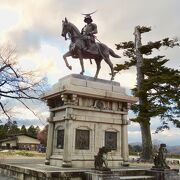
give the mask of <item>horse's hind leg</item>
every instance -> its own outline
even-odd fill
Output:
[[[71,70],[72,70],[72,66],[70,66],[67,60],[67,57],[71,56],[71,52],[69,51],[63,55],[63,58],[67,67]]]
[[[111,80],[114,80],[114,70],[113,65],[110,59],[109,58],[109,48],[108,47],[103,45],[104,47],[104,49],[101,49],[102,45],[102,43],[99,47],[98,45],[98,49],[101,56],[109,66],[111,70]]]
[[[94,77],[96,80],[97,78],[101,67],[101,63],[102,59],[95,59],[95,60],[97,67],[96,73]]]
[[[111,80],[114,80],[114,70],[113,65],[111,61],[107,55],[104,59],[105,61],[109,66],[111,70]]]
[[[80,62],[82,71],[79,73],[83,75],[85,70],[84,69],[84,64],[82,55],[81,51],[78,51],[78,55]]]

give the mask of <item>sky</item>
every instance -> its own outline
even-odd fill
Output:
[[[98,10],[92,15],[93,21],[97,24],[98,30],[97,38],[102,42],[106,44],[111,48],[114,49],[117,54],[122,55],[122,52],[115,50],[115,44],[124,41],[134,40],[133,32],[135,26],[139,25],[152,27],[152,31],[143,35],[142,39],[143,43],[150,41],[160,40],[165,37],[180,38],[180,0],[153,0],[149,1],[145,0],[92,0],[90,1],[82,0],[0,0],[0,45],[9,43],[15,46],[17,50],[19,63],[22,68],[30,70],[38,70],[41,77],[46,76],[51,86],[64,76],[73,73],[80,73],[80,65],[78,60],[69,58],[69,62],[73,67],[72,72],[67,68],[61,56],[68,51],[69,41],[65,41],[63,37],[61,37],[62,21],[65,17],[80,29],[84,26],[83,17],[82,13],[89,13]],[[36,119],[31,113],[24,110],[22,106],[17,106],[16,111],[19,124],[27,123],[28,125],[37,123],[43,126],[48,116],[48,110],[45,105],[39,106],[33,104],[36,111],[40,116],[41,122]],[[172,127],[170,131],[165,131],[157,135],[152,135],[153,140],[157,140],[170,145],[180,145],[178,138],[180,134],[180,130]],[[115,77],[115,81],[120,82],[121,86],[126,88],[127,94],[136,83],[136,72],[134,68],[129,71],[123,71]],[[179,56],[180,58],[179,49],[178,47],[171,49],[164,49],[160,52],[155,53],[165,54],[170,60],[167,65],[170,67],[180,69]],[[129,142],[140,142],[141,140],[139,125],[132,123],[129,127]],[[96,68],[95,63],[91,66],[89,61],[85,61],[85,75],[94,76]],[[109,72],[109,67],[103,62],[99,78],[110,79]],[[152,120],[151,124],[152,132],[157,128],[159,120],[157,118]],[[125,58],[117,59],[111,58],[114,65],[118,63],[124,62]],[[133,116],[131,111],[129,117]]]

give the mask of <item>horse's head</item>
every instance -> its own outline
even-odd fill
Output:
[[[66,39],[64,40],[67,40],[66,35],[68,34],[70,38],[74,37],[78,37],[82,35],[81,34],[77,27],[73,24],[70,22],[69,23],[66,17],[65,20],[62,21],[62,31],[61,35]]]
[[[64,40],[67,40],[66,35],[69,31],[70,33],[70,31],[71,28],[69,23],[66,17],[64,22],[64,19],[62,22],[62,31],[61,35],[66,39]]]

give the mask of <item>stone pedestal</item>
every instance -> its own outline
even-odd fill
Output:
[[[90,180],[118,180],[121,178],[117,175],[114,175],[114,173],[110,171],[111,172],[106,172],[96,171],[92,172],[94,171],[90,172],[86,172],[85,175],[85,179]]]
[[[93,167],[94,163],[94,155],[96,155],[100,147],[106,146],[112,149],[108,156],[108,160],[109,166],[118,167],[122,163],[128,161],[128,143],[127,128],[128,122],[127,117],[129,106],[137,100],[133,97],[125,95],[125,89],[121,87],[119,83],[100,79],[94,80],[96,79],[86,76],[72,74],[59,80],[59,82],[53,86],[51,91],[45,93],[42,98],[47,101],[51,114],[49,120],[48,118],[49,123],[48,138],[46,158],[46,164],[68,167]]]
[[[152,168],[151,171],[155,177],[155,179],[162,180],[179,180],[180,178],[179,174],[177,173],[179,173],[179,169],[164,169]]]

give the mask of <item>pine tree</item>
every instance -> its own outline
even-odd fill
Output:
[[[134,95],[139,98],[139,102],[132,106],[132,110],[137,114],[137,117],[131,120],[140,124],[141,131],[142,137],[142,149],[143,147],[142,156],[143,159],[152,159],[152,144],[150,126],[150,122],[151,118],[158,116],[161,121],[161,125],[157,128],[156,133],[165,129],[169,129],[169,122],[172,122],[176,127],[180,127],[180,122],[178,118],[180,114],[180,71],[170,68],[166,67],[165,65],[169,60],[164,57],[166,56],[158,56],[152,57],[153,50],[155,49],[159,50],[162,46],[172,48],[179,45],[176,39],[165,38],[159,41],[153,42],[149,42],[145,45],[142,45],[141,40],[141,34],[147,32],[151,31],[151,27],[143,27],[137,26],[134,33],[135,37],[135,42],[131,41],[127,42],[121,42],[120,44],[116,44],[117,49],[123,49],[123,55],[129,58],[129,61],[125,61],[124,64],[117,64],[115,68],[116,73],[117,73],[123,70],[126,70],[133,66],[136,66],[137,72],[137,84],[133,91]]]
[[[19,133],[20,131],[20,129],[19,129],[16,121],[11,122],[10,120],[9,123],[10,121],[9,126],[9,130],[7,131],[8,135],[15,135]]]
[[[36,128],[36,137],[37,135],[40,131],[40,130],[39,126],[36,126],[35,130]]]
[[[22,125],[21,129],[21,133],[26,134],[27,134],[27,130],[25,126],[26,125]]]
[[[37,136],[36,132],[36,128],[32,125],[28,128],[27,133],[29,135],[35,137]]]
[[[7,138],[7,132],[4,127],[4,125],[0,125],[0,140],[3,139]]]

